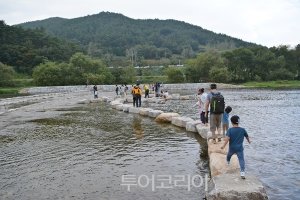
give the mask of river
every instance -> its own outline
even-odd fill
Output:
[[[227,90],[221,91],[225,98],[226,105],[230,105],[233,109],[230,115],[239,115],[241,123],[240,125],[246,129],[252,141],[252,145],[245,144],[245,148],[246,170],[250,173],[255,174],[263,182],[266,187],[267,192],[270,199],[298,199],[300,195],[300,139],[300,90],[254,90],[240,89],[238,90]],[[168,111],[177,111],[180,115],[195,118],[199,115],[193,106],[196,101],[186,101],[179,104],[169,102],[165,105],[150,105],[159,109],[164,109]]]
[[[0,135],[0,191],[1,199],[203,199],[205,192],[205,177],[209,172],[206,141],[200,138],[198,134],[191,133],[170,124],[158,124],[151,118],[133,114],[125,113],[111,109],[105,102],[68,110],[58,118],[36,120],[27,122],[23,129],[16,127],[14,134]],[[245,147],[246,170],[260,178],[265,186],[270,199],[297,199],[300,194],[300,156],[299,152],[300,146],[299,138],[300,122],[300,90],[287,91],[275,90],[244,90],[226,90],[222,91],[228,105],[234,109],[230,115],[238,114],[241,119],[241,126],[246,128],[253,142]],[[180,101],[172,100],[162,104],[146,104],[142,105],[167,111],[178,112],[180,115],[198,119],[197,107],[193,107],[195,100]]]

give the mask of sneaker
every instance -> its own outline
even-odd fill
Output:
[[[245,179],[245,172],[240,172],[241,178],[244,179]]]

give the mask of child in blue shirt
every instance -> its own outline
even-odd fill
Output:
[[[229,114],[232,110],[233,109],[229,106],[227,106],[224,111],[222,118],[223,135],[224,138],[225,136],[225,135],[229,127]]]
[[[233,154],[236,154],[238,158],[240,167],[240,174],[242,179],[245,179],[245,167],[244,154],[243,149],[244,151],[243,144],[244,138],[245,136],[249,144],[251,143],[248,135],[246,130],[243,128],[239,127],[239,116],[235,115],[231,117],[232,126],[234,127],[229,128],[226,134],[225,142],[221,149],[225,149],[224,148],[229,141],[229,148],[226,159],[229,166],[230,160]]]

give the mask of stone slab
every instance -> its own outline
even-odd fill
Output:
[[[181,116],[177,113],[162,113],[156,117],[155,120],[156,122],[169,123],[171,122],[173,117],[177,117]]]
[[[198,132],[202,138],[207,139],[208,138],[209,126],[206,126],[202,124],[198,124],[197,123],[196,128]]]
[[[123,105],[123,112],[129,112],[129,108],[134,106],[128,105]]]
[[[196,125],[200,124],[202,122],[199,120],[192,120],[194,121],[189,121],[186,123],[186,127],[185,127],[187,131],[188,131],[192,132],[197,133]]]
[[[125,105],[121,104],[117,104],[116,106],[116,110],[123,111],[123,106]]]
[[[244,200],[264,200],[268,199],[267,194],[260,180],[256,177],[252,175],[246,175],[246,179],[241,179],[239,173],[234,173],[232,174],[223,174],[215,177],[211,179],[208,184],[208,190],[206,194],[207,200],[235,200],[239,199]]]
[[[194,120],[188,117],[173,117],[171,123],[176,126],[183,127],[185,128],[187,123],[187,122],[192,121]]]
[[[154,110],[150,108],[140,108],[139,113],[140,115],[144,116],[148,116],[150,110]]]
[[[162,113],[164,112],[160,110],[151,110],[148,112],[148,116],[154,118],[155,118]]]
[[[229,173],[239,172],[239,163],[236,155],[231,156],[230,164],[228,167],[226,160],[226,155],[218,153],[211,153],[209,157],[209,163],[211,175],[213,177],[220,175],[220,174]]]
[[[139,114],[139,111],[140,109],[136,107],[130,107],[128,112],[131,113]]]

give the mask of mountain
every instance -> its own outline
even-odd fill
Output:
[[[194,25],[189,24],[181,21],[171,20],[147,19],[143,20],[139,19],[132,19],[120,14],[105,12],[100,12],[102,13],[71,19],[58,18],[56,17],[43,20],[23,23],[18,25],[24,28],[28,28],[32,29],[41,28],[51,35],[77,43],[90,55],[98,57],[102,57],[106,55],[121,56],[133,56],[145,59],[152,59],[169,58],[175,55],[179,55],[185,58],[191,57],[207,48],[211,48],[219,50],[224,50],[242,47],[255,46],[255,44],[247,42],[222,34],[217,34],[213,32]]]
[[[13,66],[16,71],[22,73],[26,73],[31,74],[33,68],[45,60],[60,62],[68,60],[74,53],[80,51],[80,47],[74,44],[47,34],[41,29],[32,30],[30,29],[25,29],[21,27],[17,27],[6,25],[5,22],[0,20],[0,62],[7,65]]]

